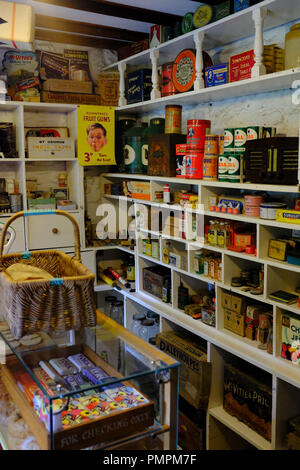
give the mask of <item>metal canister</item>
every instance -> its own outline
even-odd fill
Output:
[[[242,162],[241,154],[237,153],[233,153],[235,154],[230,154],[228,157],[228,181],[232,183],[239,183],[241,180],[241,160]]]
[[[223,134],[219,136],[219,155],[224,155],[224,134]]]
[[[247,128],[247,141],[256,140],[262,138],[263,138],[263,136],[264,128],[260,126],[252,126]]]
[[[203,151],[192,149],[191,149],[187,147],[186,154],[186,163],[185,161],[186,173],[185,178],[190,179],[202,179],[203,177],[203,159],[204,155]]]
[[[204,153],[205,141],[205,137],[207,133],[208,135],[210,131],[211,121],[209,120],[204,120],[195,119],[187,121],[187,146],[191,149],[199,150]]]
[[[195,15],[191,12],[187,12],[184,16],[181,23],[181,29],[183,34],[185,34],[193,30],[194,29],[193,20],[193,15]]]
[[[206,155],[205,153],[203,160],[203,180],[213,181],[217,181],[218,175],[218,156],[216,155]]]
[[[169,105],[165,107],[165,134],[172,134],[181,133],[182,115],[182,106],[180,105]]]
[[[226,128],[228,129],[224,129],[224,153],[233,153],[234,151],[234,133],[235,129],[233,128]]]
[[[162,84],[161,93],[162,97],[167,96],[173,95],[177,94],[177,91],[173,83],[172,77],[173,63],[174,62],[169,62],[162,65]]]
[[[164,26],[163,29],[163,42],[166,42],[173,38],[173,30],[172,26]]]
[[[243,127],[245,128],[235,128],[234,135],[234,143],[235,151],[241,153],[245,152],[246,148],[247,136],[247,128]]]
[[[226,155],[220,155],[218,158],[218,181],[226,182],[230,181],[228,179],[228,156]]]
[[[124,135],[123,144],[123,152],[125,164],[125,172],[133,174],[147,174],[148,160],[148,142],[144,132],[147,125],[146,123],[137,123],[137,125],[127,130]]]
[[[218,135],[207,134],[205,137],[205,146],[204,150],[205,156],[218,156],[219,150],[219,139]]]

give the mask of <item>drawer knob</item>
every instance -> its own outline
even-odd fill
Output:
[[[52,231],[53,234],[57,234],[58,233],[58,229],[57,228],[53,228]]]

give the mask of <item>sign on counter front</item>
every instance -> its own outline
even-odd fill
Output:
[[[83,106],[79,105],[77,110],[78,122],[78,157],[79,165],[83,166],[98,165],[115,165],[115,115],[113,107],[97,106]]]

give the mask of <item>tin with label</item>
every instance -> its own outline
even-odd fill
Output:
[[[220,155],[218,159],[218,181],[228,182],[228,157],[225,155]]]
[[[245,128],[235,128],[234,133],[234,143],[235,151],[238,152],[245,152],[246,148],[247,136],[247,128],[243,127]]]
[[[187,12],[184,16],[182,20],[181,26],[182,34],[185,34],[193,30],[194,29],[193,20],[193,13],[191,12]]]
[[[276,136],[276,128],[272,127],[264,127],[263,130],[263,136],[264,138],[268,138]]]
[[[209,120],[204,120],[194,119],[187,121],[187,146],[191,149],[196,149],[204,152],[205,142],[205,137],[207,133],[208,135],[210,131],[211,121]]]
[[[191,179],[202,179],[203,177],[203,161],[204,153],[199,150],[195,150],[187,149],[186,154],[186,173],[185,177]]]
[[[219,136],[219,155],[224,155],[224,134],[223,134]]]
[[[228,129],[224,129],[224,153],[233,153],[234,151],[234,135],[235,129],[233,128],[226,128]]]
[[[233,154],[228,155],[228,181],[232,183],[239,183],[241,180],[241,155],[237,153]]]
[[[190,90],[193,86],[196,76],[196,70],[195,65],[196,57],[194,51],[189,49],[185,49],[178,54],[174,62],[172,73],[172,77],[173,83],[175,87],[178,92],[186,92]]]
[[[182,106],[180,105],[169,105],[165,107],[165,134],[180,134],[181,132],[182,116]]]
[[[264,132],[264,128],[261,126],[252,126],[247,128],[247,141],[261,139],[259,138],[263,138]]]
[[[163,97],[177,94],[177,91],[173,83],[172,77],[173,63],[174,62],[169,62],[162,65],[162,83],[161,94]]]
[[[205,156],[218,156],[219,148],[219,139],[218,135],[207,134],[205,137],[205,146],[204,150]]]
[[[209,156],[205,154],[203,160],[203,180],[213,181],[217,181],[218,175],[218,159],[217,155],[213,155]]]

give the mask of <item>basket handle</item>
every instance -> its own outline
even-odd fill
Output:
[[[31,211],[21,211],[14,214],[9,218],[5,224],[1,233],[0,248],[0,257],[3,257],[3,252],[5,239],[8,228],[12,223],[12,222],[18,218],[36,215],[61,215],[66,217],[72,222],[74,230],[75,248],[75,254],[74,259],[81,262],[80,247],[80,234],[78,224],[76,219],[69,213],[65,211],[59,210],[33,210]]]

